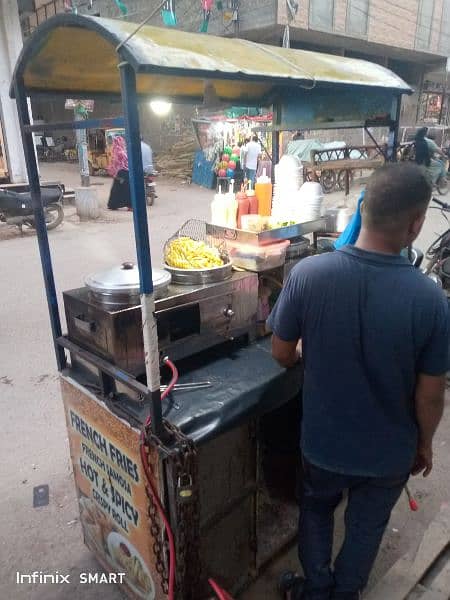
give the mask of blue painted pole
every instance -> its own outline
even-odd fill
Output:
[[[132,67],[127,63],[122,63],[120,67],[122,95],[126,134],[130,187],[136,243],[136,250],[140,276],[141,294],[148,294],[153,292],[151,259],[146,204],[144,176],[141,151],[141,146],[139,120],[136,87],[136,76]]]
[[[127,63],[122,63],[120,67],[122,96],[126,133],[130,188],[133,211],[134,227],[137,257],[140,277],[141,303],[147,387],[151,391],[148,398],[152,433],[161,439],[165,439],[165,433],[162,418],[158,340],[152,278],[152,270],[143,167],[142,161],[137,92],[136,87],[136,75],[132,67]]]
[[[40,184],[35,151],[32,133],[26,132],[25,127],[30,124],[29,110],[23,80],[17,77],[14,84],[16,100],[29,182],[40,255],[41,264],[44,278],[47,301],[50,318],[53,340],[58,368],[59,372],[66,367],[66,358],[64,349],[57,344],[56,340],[62,335],[60,318],[48,239],[45,217],[41,197]]]

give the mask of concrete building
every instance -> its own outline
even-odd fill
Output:
[[[291,47],[308,49],[370,60],[388,66],[415,88],[416,94],[404,100],[401,118],[403,125],[415,125],[416,120],[445,123],[447,117],[446,60],[450,53],[450,2],[446,0],[224,0],[212,2],[209,16],[203,9],[201,0],[168,0],[166,10],[174,5],[178,28],[191,31],[207,30],[211,34],[241,37],[269,44],[280,45],[288,38]],[[82,0],[34,0],[35,10],[22,11],[22,28],[26,36],[37,24],[54,14],[78,5],[78,12],[113,18],[122,18],[139,22],[151,14],[160,4],[160,0],[123,0],[128,14],[123,15],[114,0],[93,0],[92,5]],[[164,25],[159,9],[149,23],[157,25]],[[27,4],[33,0],[18,0]]]
[[[8,177],[10,181],[19,183],[26,181],[26,166],[22,147],[20,130],[15,102],[9,98],[9,90],[12,77],[13,69],[22,47],[22,39],[18,12],[15,0],[0,0],[0,179]]]

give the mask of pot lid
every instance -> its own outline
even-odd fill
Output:
[[[106,270],[87,276],[85,280],[85,285],[95,292],[114,293],[140,294],[140,290],[139,271],[137,265],[132,262],[124,262],[122,264]],[[158,269],[152,269],[152,276],[154,291],[170,284],[171,276],[167,271]]]

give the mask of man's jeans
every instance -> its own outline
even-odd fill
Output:
[[[248,180],[252,182],[252,187],[254,187],[256,180],[256,169],[252,169],[246,168],[245,171],[245,175]]]
[[[359,598],[359,593],[366,585],[392,510],[398,499],[409,476],[390,478],[369,478],[344,475],[327,471],[310,464],[304,460],[304,478],[300,510],[299,531],[299,556],[305,575],[305,600],[327,600],[334,599],[351,600]],[[345,515],[346,534],[344,542],[334,564],[334,574],[331,567],[334,519],[334,511],[342,499],[344,490],[348,490],[348,503]]]

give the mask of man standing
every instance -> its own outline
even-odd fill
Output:
[[[142,159],[143,165],[144,175],[149,175],[154,172],[153,161],[153,154],[151,146],[143,141],[141,137],[141,149]]]
[[[246,178],[252,182],[253,188],[255,183],[258,159],[262,151],[262,149],[257,136],[255,135],[249,143],[245,147],[245,174]]]
[[[421,230],[431,194],[431,187],[422,169],[411,163],[382,167],[370,177],[362,206],[362,228],[355,246],[346,246],[335,252],[305,259],[293,269],[269,320],[273,332],[272,355],[285,367],[293,366],[298,359],[298,341],[302,340],[304,368],[303,413],[301,444],[304,467],[304,487],[301,501],[299,531],[299,557],[306,577],[301,600],[356,600],[366,585],[392,510],[410,474],[428,475],[432,468],[432,439],[442,415],[448,350],[448,311],[446,298],[434,283],[400,256],[400,251],[412,243]],[[346,489],[348,493],[345,540],[332,569],[333,515]]]

